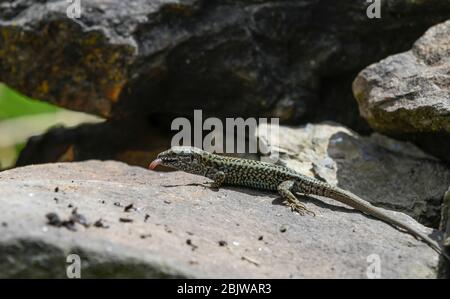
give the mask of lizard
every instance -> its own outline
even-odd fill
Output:
[[[439,244],[418,229],[411,225],[396,219],[380,208],[374,206],[351,192],[309,176],[304,175],[290,168],[272,163],[215,154],[190,146],[175,146],[165,151],[160,153],[154,161],[150,163],[149,169],[154,169],[160,165],[212,179],[211,188],[217,189],[224,185],[238,186],[269,191],[275,191],[279,193],[287,206],[301,215],[309,214],[314,215],[303,203],[298,200],[294,193],[298,193],[308,196],[312,195],[321,196],[332,199],[349,206],[363,213],[376,218],[396,227],[404,230],[427,244],[438,253],[442,255],[450,261],[450,257],[446,254]]]

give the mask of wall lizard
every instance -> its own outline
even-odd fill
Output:
[[[278,192],[284,200],[285,204],[301,215],[314,213],[308,210],[305,205],[297,199],[294,193],[299,193],[307,196],[314,195],[326,197],[345,204],[355,209],[406,231],[423,241],[440,254],[450,260],[450,258],[436,242],[413,226],[396,219],[381,209],[374,206],[350,192],[308,176],[303,175],[287,167],[265,162],[218,155],[210,153],[194,147],[184,146],[176,146],[159,154],[157,158],[148,167],[152,169],[161,164],[168,167],[209,178],[213,181],[210,187],[218,188],[225,184]]]

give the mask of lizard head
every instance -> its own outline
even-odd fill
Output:
[[[208,153],[198,148],[187,146],[175,146],[167,150],[160,153],[157,158],[149,165],[149,169],[153,169],[157,167],[155,166],[161,165],[176,169],[181,170],[192,173],[198,174],[203,171],[202,162],[202,157]]]

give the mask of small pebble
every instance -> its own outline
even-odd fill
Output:
[[[109,228],[109,226],[104,224],[102,219],[100,219],[95,222],[94,223],[94,227],[103,228]]]
[[[133,222],[133,220],[128,218],[119,218],[119,221],[125,223],[129,223]]]
[[[125,205],[124,212],[128,212],[133,209],[133,204],[130,204],[126,206]]]
[[[186,244],[190,246],[192,250],[193,251],[197,249],[199,247],[193,244],[191,239],[187,239],[186,242]]]

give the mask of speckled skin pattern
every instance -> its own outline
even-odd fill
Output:
[[[211,187],[218,188],[223,185],[234,185],[264,190],[277,191],[284,198],[284,203],[302,215],[306,213],[314,214],[302,203],[295,197],[294,193],[300,193],[306,195],[315,195],[322,196],[336,200],[360,211],[407,231],[416,237],[422,240],[439,253],[450,259],[435,241],[411,225],[402,222],[392,217],[383,210],[372,205],[352,193],[313,178],[306,176],[286,167],[264,162],[217,155],[192,147],[182,146],[184,147],[174,147],[159,154],[157,159],[152,163],[150,168],[154,168],[153,164],[160,164],[190,173],[200,175],[213,180]]]

